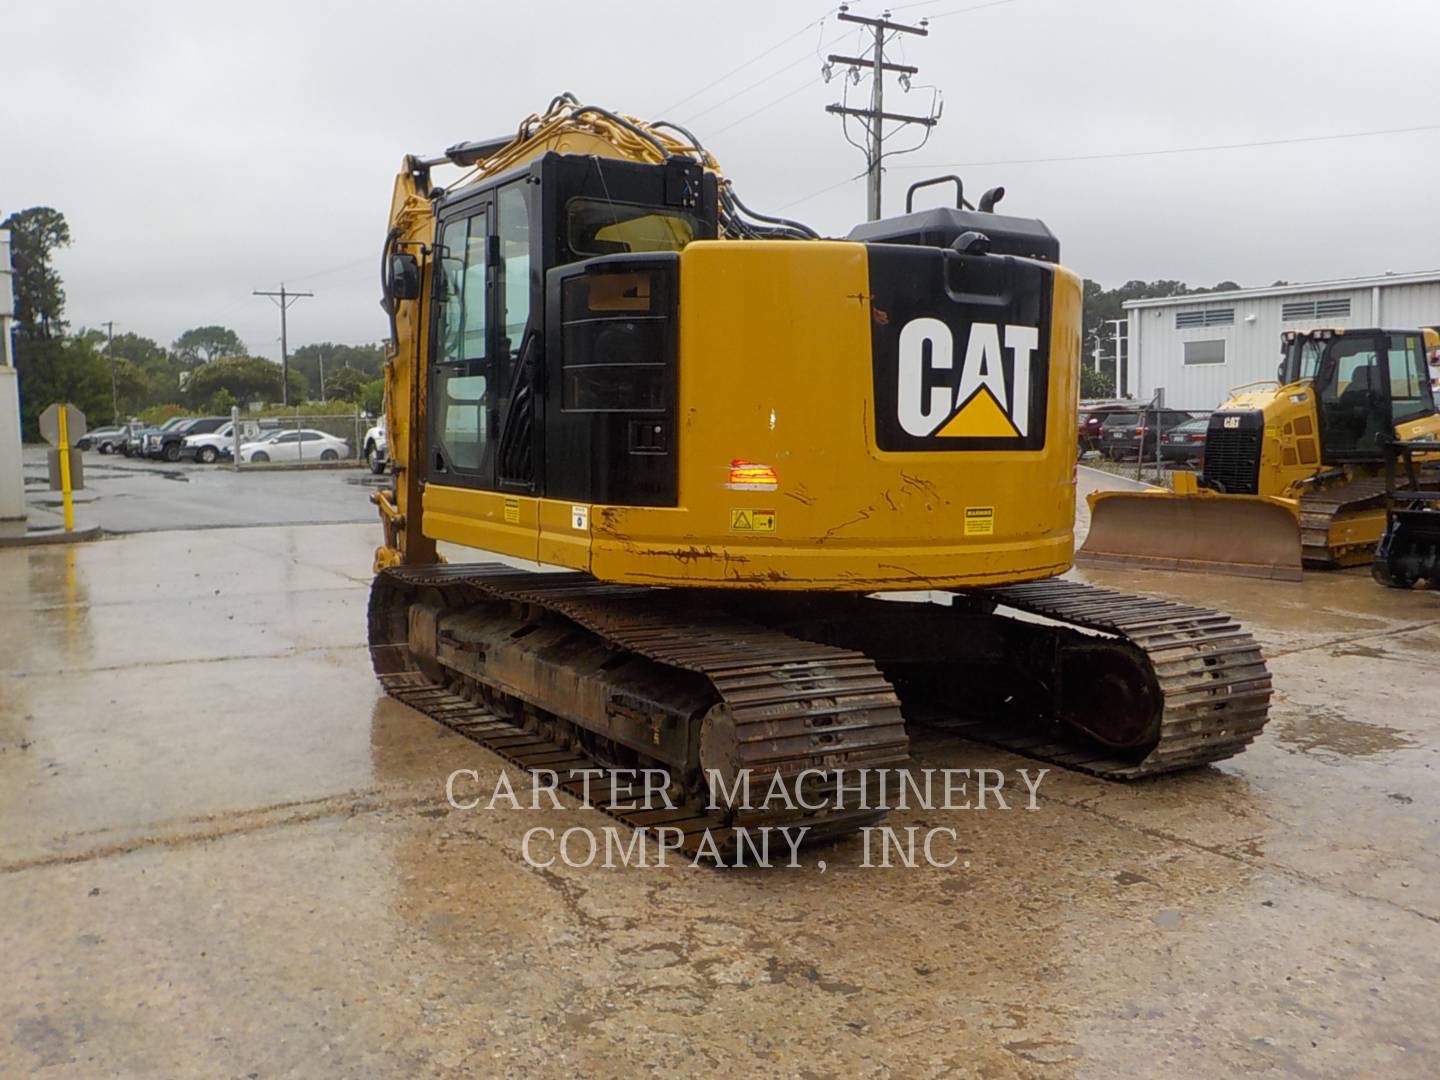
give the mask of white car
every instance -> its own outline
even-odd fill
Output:
[[[334,461],[351,456],[351,449],[347,441],[317,430],[302,429],[275,432],[261,440],[243,444],[240,449],[240,462],[245,463]]]
[[[382,415],[377,424],[366,432],[363,444],[363,456],[373,474],[380,474],[385,471],[388,460],[388,444],[386,418]]]

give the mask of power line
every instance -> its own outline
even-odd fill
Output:
[[[783,211],[801,204],[828,192],[867,176],[867,172],[862,172],[828,185],[796,200],[778,207],[778,211]]]
[[[828,8],[818,19],[811,19],[801,28],[782,39],[770,48],[746,61],[675,103],[660,110],[658,115],[662,116],[697,97],[749,67],[760,60],[772,54],[786,44],[812,29],[818,23],[822,23],[835,8]]]
[[[938,19],[1004,5],[1015,2],[1015,0],[992,0],[988,2],[926,16],[931,20]],[[938,2],[938,0],[930,0],[930,2]]]
[[[952,169],[1121,159],[1244,149],[1424,132],[1440,130],[1440,123],[1409,127],[1243,142],[1160,149],[1037,158],[926,164],[895,166],[901,169]]]
[[[791,90],[770,100],[765,104],[727,125],[718,129],[707,132],[707,139],[716,137],[766,111],[774,106],[823,81],[819,76],[809,78],[803,83]]]

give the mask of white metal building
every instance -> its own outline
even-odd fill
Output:
[[[1440,325],[1440,272],[1432,271],[1130,301],[1124,304],[1128,317],[1125,383],[1128,396],[1147,401],[1162,387],[1166,407],[1209,411],[1222,403],[1231,388],[1258,380],[1274,380],[1279,359],[1282,331],[1323,327],[1352,328],[1379,327],[1401,329]]]

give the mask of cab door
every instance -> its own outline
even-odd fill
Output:
[[[1393,432],[1390,405],[1386,335],[1373,333],[1336,335],[1331,341],[1315,381],[1319,417],[1322,459],[1326,464],[1381,458],[1376,436]]]
[[[1440,431],[1440,423],[1435,420],[1436,410],[1425,352],[1423,333],[1417,332],[1391,333],[1387,352],[1388,370],[1388,384],[1392,421],[1396,434],[1402,437],[1419,437]]]

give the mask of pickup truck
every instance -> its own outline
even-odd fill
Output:
[[[213,463],[219,458],[232,458],[234,449],[234,423],[227,418],[223,424],[210,432],[194,434],[193,428],[186,432],[180,442],[179,458],[207,464]],[[260,425],[254,420],[240,420],[240,442],[247,443],[257,439]]]
[[[229,417],[200,417],[174,427],[163,427],[156,431],[146,432],[144,456],[154,458],[162,458],[170,463],[180,461],[184,438],[190,436],[208,434],[229,423]]]
[[[149,426],[137,421],[131,422],[122,452],[128,457],[143,457],[147,455],[147,447],[152,436],[156,437],[156,445],[158,446],[160,436],[184,427],[190,423],[191,417],[173,417],[160,426]]]
[[[382,415],[377,424],[366,431],[362,445],[362,455],[373,474],[381,474],[385,472],[388,462],[388,444],[386,420]]]

